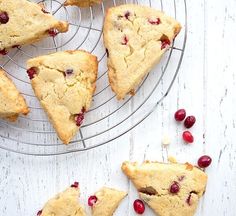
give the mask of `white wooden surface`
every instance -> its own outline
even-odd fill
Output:
[[[236,115],[236,96],[235,92],[236,88],[235,81],[236,72],[235,49],[236,27],[236,0],[230,0],[225,1],[219,0],[197,0],[188,0],[187,4],[188,10],[188,39],[184,58],[179,75],[169,95],[151,116],[131,132],[109,144],[86,152],[52,157],[35,157],[19,155],[1,150],[0,151],[0,216],[33,216],[51,196],[62,190],[76,180],[80,182],[82,193],[81,199],[85,204],[89,195],[104,185],[115,187],[128,191],[129,195],[120,206],[115,215],[123,216],[135,214],[132,207],[133,200],[137,198],[137,194],[133,186],[122,173],[120,169],[121,163],[125,160],[139,161],[148,160],[167,160],[167,151],[163,150],[161,146],[161,140],[163,132],[168,132],[172,141],[168,149],[168,154],[183,162],[187,161],[195,163],[202,154],[209,154],[213,160],[212,165],[206,171],[209,177],[206,193],[201,201],[196,216],[236,216],[236,206],[236,157],[236,131],[235,127]],[[196,141],[191,145],[184,145],[181,139],[182,126],[175,123],[172,116],[178,107],[183,107],[191,114],[196,115],[197,123],[192,130]],[[144,215],[153,215],[148,207]]]

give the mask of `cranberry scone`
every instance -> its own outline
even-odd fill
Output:
[[[102,2],[102,0],[68,0],[63,4],[67,6],[69,5],[73,5],[81,7],[88,7],[93,5],[94,4],[98,4]]]
[[[96,195],[90,197],[88,203],[92,208],[92,216],[112,216],[115,211],[120,203],[124,198],[127,194],[126,192],[120,191],[112,188],[104,187],[94,194]]]
[[[123,171],[128,177],[132,181],[139,192],[140,197],[151,207],[158,216],[190,216],[194,215],[199,200],[203,194],[205,190],[207,181],[207,175],[201,170],[195,167],[188,163],[184,164],[179,164],[175,163],[169,164],[154,162],[149,162],[147,161],[140,165],[136,163],[126,162],[123,163],[122,168]]]
[[[18,118],[19,114],[24,114],[24,115],[28,114],[29,110],[24,98],[23,97],[19,92],[16,87],[13,83],[6,75],[4,71],[0,69],[0,118],[5,118],[9,120],[10,121],[14,121]]]
[[[120,6],[109,8],[105,16],[104,29],[104,44],[107,50],[108,62],[108,74],[111,87],[118,99],[122,99],[129,93],[133,94],[136,88],[140,83],[146,74],[148,74],[153,67],[158,63],[172,41],[181,30],[181,26],[179,22],[160,11],[144,6],[130,4],[126,4]]]
[[[64,32],[68,31],[68,23],[66,22],[56,20],[53,16],[49,14],[39,5],[26,0],[0,0],[0,51],[3,52],[15,47],[36,42],[40,40],[45,37],[49,36],[56,31],[60,32]]]
[[[85,211],[81,204],[79,202],[80,191],[78,186],[78,182],[75,182],[71,187],[62,192],[58,194],[53,198],[48,201],[43,208],[43,209],[38,212],[37,216],[86,216]]]
[[[96,57],[85,51],[75,50],[77,51],[64,51],[38,57],[28,60],[27,65],[28,70],[27,70],[33,89],[43,108],[46,112],[58,135],[64,144],[68,144],[77,132],[83,121],[85,112],[89,109],[96,86],[96,82],[98,67],[98,62]]]

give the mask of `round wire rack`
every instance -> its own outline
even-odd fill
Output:
[[[138,0],[130,2],[126,0],[105,0],[102,4],[87,8],[71,7],[65,7],[62,0],[46,0],[36,1],[33,2],[44,4],[45,8],[58,19],[67,21],[70,26],[68,33],[59,34],[55,37],[45,39],[38,43],[20,48],[13,49],[5,56],[0,58],[0,66],[5,70],[21,92],[28,104],[31,111],[28,116],[20,116],[17,122],[13,123],[1,120],[0,125],[0,148],[22,154],[43,156],[64,154],[72,152],[88,150],[110,142],[130,131],[150,115],[167,95],[171,89],[180,67],[183,58],[187,36],[187,12],[185,0],[173,0],[169,1],[159,0]],[[102,33],[104,14],[107,8],[125,3],[132,3],[146,5],[163,11],[180,21],[183,27],[181,32],[176,39],[159,64],[144,79],[140,86],[137,88],[135,96],[128,96],[124,101],[117,101],[113,92],[111,91],[107,77],[106,54],[102,39]],[[97,82],[97,89],[93,97],[93,105],[86,115],[85,121],[74,140],[68,145],[62,144],[48,120],[32,90],[31,85],[26,73],[25,63],[29,58],[62,50],[70,50],[73,49],[83,49],[88,51],[97,56],[99,61],[99,74]]]

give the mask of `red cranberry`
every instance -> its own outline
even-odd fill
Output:
[[[74,182],[71,186],[73,188],[78,188],[79,184],[78,182]]]
[[[1,50],[0,49],[0,53],[1,55],[5,55],[9,52],[5,49]]]
[[[21,46],[19,45],[13,45],[12,48],[21,48]]]
[[[48,10],[47,12],[44,8],[42,8],[42,12],[48,14],[49,14]]]
[[[189,143],[193,143],[194,139],[194,138],[190,131],[184,131],[182,135],[183,138],[185,142]]]
[[[198,160],[198,166],[202,168],[206,168],[207,167],[211,164],[212,160],[210,156],[206,155],[201,156]]]
[[[193,116],[189,116],[185,119],[184,124],[184,126],[187,128],[191,128],[194,124],[196,122],[196,118]]]
[[[137,199],[136,199],[133,204],[133,207],[136,213],[139,214],[143,214],[145,210],[145,206],[143,202],[141,200]]]
[[[5,24],[9,21],[9,17],[7,13],[8,12],[1,12],[0,15],[0,22],[1,24]]]
[[[191,203],[191,193],[190,193],[186,200],[187,203],[190,207]]]
[[[166,47],[170,45],[171,42],[170,41],[168,38],[164,38],[166,39],[161,40],[161,50],[166,48]]]
[[[159,25],[161,22],[160,18],[156,18],[156,20],[154,20],[148,19],[148,22],[153,25]]]
[[[128,40],[127,36],[124,36],[123,40],[122,45],[127,45],[128,41]]]
[[[183,121],[184,120],[186,116],[186,112],[185,109],[180,109],[176,111],[174,116],[176,121]]]
[[[37,216],[40,216],[42,214],[42,210],[41,210],[37,212]]]
[[[52,37],[54,37],[59,33],[55,30],[57,29],[52,28],[52,29],[47,30],[48,34]]]
[[[80,113],[76,115],[75,122],[76,120],[76,124],[79,128],[80,127],[84,119],[84,115],[85,111],[86,111],[84,107],[83,107]]]
[[[67,74],[65,75],[69,75],[73,74],[73,69],[67,69],[65,73]]]
[[[97,198],[94,194],[92,197],[91,195],[88,199],[88,205],[92,207],[97,201]]]
[[[27,72],[28,75],[30,79],[33,79],[34,77],[37,73],[37,69],[34,67],[32,67],[28,69]]]
[[[128,10],[124,15],[126,19],[129,19],[130,13]]]
[[[170,187],[169,191],[171,191],[169,192],[175,194],[179,192],[180,188],[179,184],[177,183],[179,182],[174,181]]]

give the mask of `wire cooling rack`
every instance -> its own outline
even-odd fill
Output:
[[[71,152],[82,151],[97,147],[110,142],[121,136],[131,130],[145,119],[155,110],[158,105],[168,94],[173,84],[178,72],[183,58],[187,35],[187,13],[185,0],[144,0],[129,2],[126,0],[106,0],[100,5],[96,5],[89,8],[69,7],[65,7],[62,0],[44,0],[40,1],[32,1],[38,3],[43,3],[47,11],[51,13],[59,19],[69,22],[70,26],[69,31],[63,34],[59,34],[53,38],[48,38],[36,44],[12,50],[5,56],[0,58],[0,65],[8,74],[26,99],[31,111],[28,116],[20,116],[16,123],[12,123],[2,120],[0,122],[0,148],[19,153],[30,155],[42,155],[40,156],[65,154]],[[105,10],[109,7],[127,3],[132,3],[146,5],[161,10],[174,17],[181,22],[183,29],[174,42],[161,61],[159,65],[155,67],[151,73],[147,75],[137,90],[135,96],[128,96],[124,101],[117,101],[114,94],[111,90],[107,79],[106,52],[103,45],[102,36],[103,21]],[[86,115],[85,122],[72,142],[68,145],[62,144],[48,120],[32,90],[30,82],[26,73],[25,63],[28,59],[36,56],[63,50],[69,50],[71,49],[83,49],[92,53],[98,57],[99,63],[99,74],[97,82],[97,89],[93,97],[93,105]]]

